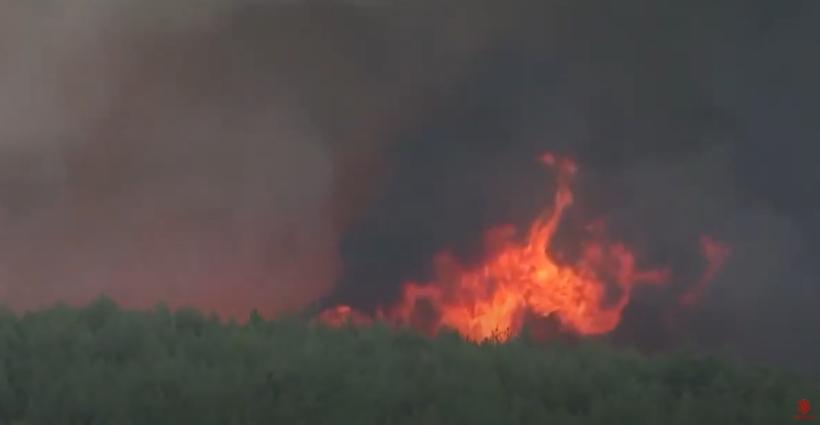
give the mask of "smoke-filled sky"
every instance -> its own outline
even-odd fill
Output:
[[[687,329],[697,339],[716,339],[754,360],[807,366],[820,355],[819,269],[820,205],[813,198],[820,190],[819,149],[813,145],[820,135],[820,62],[813,53],[820,38],[818,2],[593,0],[286,1],[280,0],[193,1],[0,0],[0,301],[18,308],[37,308],[60,299],[81,303],[105,291],[127,305],[144,306],[159,300],[242,314],[253,308],[273,312],[299,308],[319,298],[366,308],[394,299],[403,280],[425,278],[434,253],[450,247],[467,261],[478,258],[483,231],[497,223],[525,224],[550,202],[550,180],[533,158],[544,150],[573,155],[582,167],[574,212],[579,220],[602,217],[647,263],[673,265],[683,280],[701,273],[696,240],[705,232],[731,244],[734,256],[710,287]],[[628,315],[633,323],[652,320],[659,294],[638,294]],[[636,325],[623,338],[645,338],[653,332]]]

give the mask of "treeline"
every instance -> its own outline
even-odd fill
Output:
[[[572,346],[557,344],[535,348],[524,338],[505,343],[473,344],[449,333],[432,340],[408,331],[397,331],[379,326],[337,329],[286,319],[266,321],[254,315],[245,323],[227,323],[193,310],[170,311],[162,306],[148,312],[126,311],[105,298],[80,309],[62,306],[18,316],[4,310],[0,318],[0,425],[485,425],[574,425],[591,424],[646,425],[775,424],[791,420],[800,399],[820,402],[820,387],[805,379],[765,369],[744,367],[727,359],[686,354],[650,358],[589,343]]]

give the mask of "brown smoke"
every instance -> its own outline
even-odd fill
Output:
[[[75,0],[32,3],[3,0],[0,4],[0,290],[0,303],[28,309],[61,300],[81,302],[105,292],[127,305],[144,306],[160,300],[217,309],[225,313],[243,313],[255,307],[267,312],[295,308],[327,291],[337,272],[337,239],[343,229],[362,212],[384,166],[379,153],[416,107],[421,109],[505,20],[502,3],[492,1],[451,25],[461,1],[433,7],[432,3],[256,1],[219,2],[122,0],[113,2]]]

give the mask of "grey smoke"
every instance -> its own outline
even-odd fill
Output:
[[[271,312],[297,308],[329,292],[327,302],[343,301],[363,307],[390,302],[402,280],[423,277],[434,252],[449,247],[474,261],[483,230],[497,222],[527,223],[548,201],[549,182],[533,157],[547,149],[576,155],[582,170],[574,214],[580,219],[601,216],[649,262],[675,265],[682,287],[698,274],[697,236],[707,232],[731,244],[735,254],[707,292],[687,332],[728,345],[751,360],[805,365],[820,352],[819,321],[811,306],[819,300],[816,266],[820,180],[817,166],[819,62],[812,55],[818,35],[816,1],[588,1],[285,1],[241,0],[233,2],[82,0],[31,2],[1,0],[0,21],[0,300],[20,308],[38,307],[62,298],[79,303],[105,291],[130,305],[149,305],[161,299],[244,314],[253,307]],[[650,295],[644,305],[663,305],[659,295]],[[641,298],[636,295],[635,314],[641,319]]]
[[[395,299],[401,282],[430,278],[430,258],[444,247],[455,251],[467,262],[476,260],[483,230],[495,223],[513,222],[523,227],[549,202],[550,181],[532,158],[547,149],[576,156],[582,169],[571,224],[600,217],[607,218],[617,236],[627,241],[648,265],[670,265],[677,275],[667,294],[637,294],[622,331],[625,339],[640,345],[656,346],[683,340],[730,349],[752,361],[775,363],[818,373],[812,360],[820,350],[820,321],[810,306],[820,301],[817,274],[818,207],[813,194],[820,190],[820,174],[813,164],[820,135],[817,74],[820,63],[808,53],[820,34],[811,22],[820,15],[817,3],[801,2],[775,5],[763,2],[590,2],[516,2],[516,26],[475,55],[470,66],[450,87],[434,109],[422,115],[399,138],[390,186],[375,202],[365,222],[345,235],[343,249],[345,269],[330,299],[366,308]],[[675,309],[674,296],[696,281],[705,266],[697,248],[700,234],[709,234],[732,245],[734,253],[693,311],[673,311],[680,317],[678,329],[642,329],[648,325],[662,327],[661,315]],[[571,233],[557,242],[560,250],[572,245]]]
[[[40,307],[58,300],[85,301],[104,291],[129,305],[149,305],[158,300],[245,312],[254,307],[270,312],[296,308],[330,288],[338,268],[336,241],[346,222],[357,216],[374,180],[369,170],[378,168],[378,151],[410,106],[454,70],[475,44],[469,20],[459,30],[465,37],[444,44],[437,41],[451,30],[440,23],[415,27],[414,20],[427,20],[419,7],[381,3],[274,1],[200,2],[108,1],[69,0],[32,3],[3,0],[0,43],[0,300],[18,308]]]

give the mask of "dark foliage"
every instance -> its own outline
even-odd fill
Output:
[[[672,356],[647,358],[634,352],[616,351],[596,344],[556,345],[536,348],[523,339],[505,343],[474,344],[447,332],[432,340],[409,331],[397,331],[382,327],[333,329],[293,319],[267,321],[255,314],[245,323],[226,323],[191,309],[173,312],[161,306],[150,312],[125,311],[105,298],[83,308],[60,306],[19,316],[4,311],[0,317],[0,424],[15,425],[320,425],[388,425],[642,424],[685,425],[772,424],[790,421],[800,399],[820,400],[820,387],[804,379],[768,370],[748,368],[723,358],[684,353]]]

